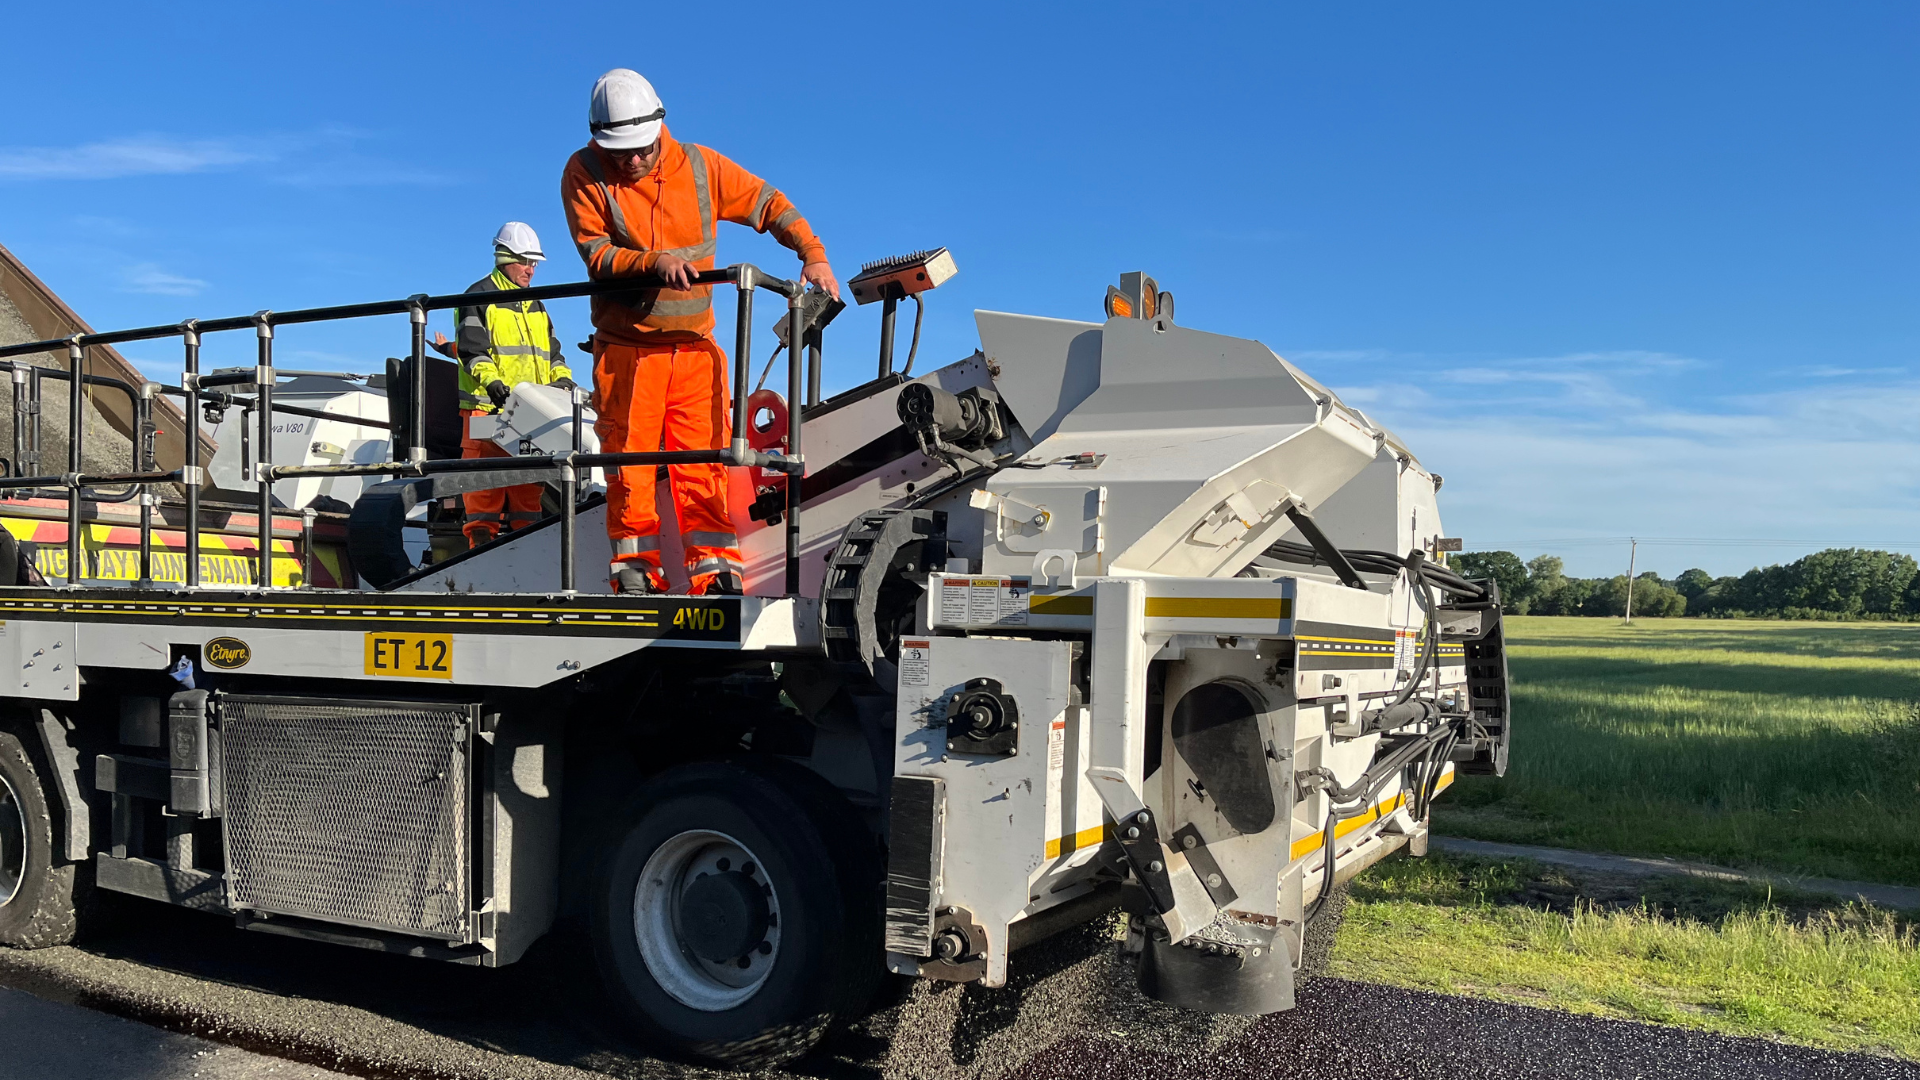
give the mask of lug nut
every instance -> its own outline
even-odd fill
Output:
[[[1181,842],[1184,849],[1191,850],[1197,847],[1198,843],[1197,838],[1192,835],[1188,835],[1182,838]]]
[[[1125,832],[1125,836],[1129,839],[1138,839],[1141,835],[1141,831],[1136,827],[1129,827]]]
[[[1154,860],[1148,863],[1148,869],[1150,872],[1159,873],[1164,870],[1164,865],[1162,861],[1158,860]]]

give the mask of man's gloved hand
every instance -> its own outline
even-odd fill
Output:
[[[500,380],[492,380],[486,384],[485,389],[494,406],[498,408],[504,406],[510,395],[510,389]]]
[[[567,391],[571,391],[577,388],[577,384],[570,377],[562,376],[553,380],[550,385]]]

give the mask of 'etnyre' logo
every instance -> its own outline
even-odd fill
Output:
[[[244,641],[231,637],[221,637],[207,641],[203,648],[203,659],[206,665],[216,668],[232,670],[245,666],[251,660],[251,648]]]

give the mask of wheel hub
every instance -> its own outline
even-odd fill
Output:
[[[737,839],[716,831],[697,829],[676,834],[657,847],[641,869],[634,896],[633,925],[642,960],[660,987],[684,1005],[710,1013],[732,1009],[755,997],[779,960],[783,929],[780,895],[763,862]]]
[[[0,775],[0,907],[10,902],[18,892],[25,875],[26,863],[26,838],[24,809],[12,785],[4,775]]]
[[[682,934],[689,948],[702,959],[716,963],[733,960],[747,954],[763,941],[769,926],[770,907],[760,884],[738,870],[699,876],[680,898]]]

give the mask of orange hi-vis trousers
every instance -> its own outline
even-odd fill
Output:
[[[602,451],[607,453],[720,449],[730,440],[727,356],[711,338],[640,346],[595,339],[594,399]],[[729,511],[727,470],[719,463],[669,466],[671,492],[680,526],[687,570],[695,593],[702,592],[716,574],[727,571],[743,575],[743,561]],[[656,466],[637,466],[618,469],[608,477],[608,529],[616,572],[622,562],[639,561],[662,587],[660,525],[655,499]]]
[[[463,496],[466,520],[462,528],[470,547],[477,547],[496,539],[504,525],[509,531],[525,528],[542,518],[542,484],[526,484],[471,492]],[[472,416],[485,415],[484,410],[462,410],[462,458],[507,457],[509,453],[491,440],[475,440],[465,434],[465,424]]]

